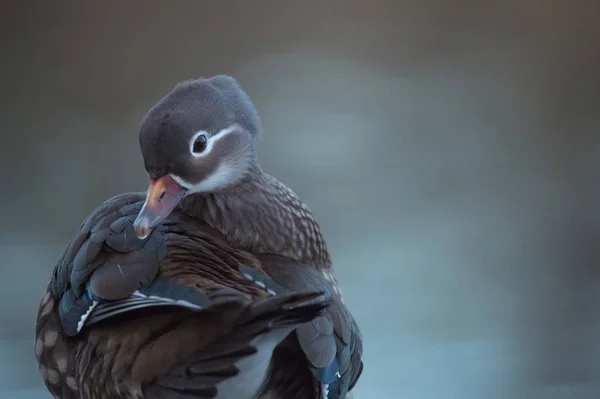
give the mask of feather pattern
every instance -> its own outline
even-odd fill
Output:
[[[271,354],[260,355],[265,347],[271,350],[300,324],[319,316],[329,304],[328,291],[290,291],[262,276],[259,260],[247,253],[232,248],[212,229],[180,213],[174,213],[164,225],[145,240],[138,240],[133,233],[132,221],[144,200],[143,194],[124,194],[102,204],[82,225],[60,259],[41,304],[36,325],[36,356],[41,374],[49,391],[57,398],[203,398],[254,397],[267,373]],[[248,373],[263,376],[252,383],[240,384],[235,381]]]
[[[356,322],[344,304],[320,226],[310,210],[291,189],[261,170],[255,154],[256,139],[260,134],[260,121],[249,97],[231,76],[219,76],[182,82],[156,104],[142,121],[139,138],[150,186],[147,194],[125,194],[106,201],[86,219],[60,258],[40,308],[36,330],[36,354],[43,379],[53,395],[63,398],[179,398],[344,399],[362,374],[362,338]],[[195,150],[198,137],[207,144]]]

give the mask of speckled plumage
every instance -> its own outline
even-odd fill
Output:
[[[255,139],[260,133],[260,122],[249,98],[232,77],[220,76],[181,83],[149,111],[140,128],[140,145],[151,184],[147,194],[125,194],[106,201],[84,222],[58,262],[37,316],[35,353],[44,382],[53,396],[64,399],[133,398],[304,399],[345,399],[362,373],[362,338],[358,325],[344,304],[318,223],[308,208],[291,189],[261,170],[255,155]],[[195,146],[198,136],[205,145]]]
[[[331,262],[329,253],[318,223],[310,210],[293,191],[273,177],[265,173],[258,172],[255,176],[233,190],[211,194],[189,196],[183,199],[180,206],[185,212],[206,222],[220,231],[233,244],[254,253],[279,254],[318,268],[331,268]]]
[[[49,391],[57,398],[66,399],[175,398],[179,399],[206,398],[253,398],[267,372],[273,347],[287,336],[300,323],[318,317],[329,301],[317,291],[291,292],[272,282],[264,273],[259,260],[246,252],[235,250],[213,229],[190,218],[180,212],[174,212],[152,236],[142,241],[136,238],[131,223],[142,206],[144,195],[133,193],[118,196],[105,202],[83,223],[59,260],[41,303],[36,324],[35,354],[41,375]],[[81,332],[67,333],[87,311],[79,305],[88,304],[90,296],[102,302],[91,311],[91,316]],[[128,305],[134,293],[163,281],[162,289],[155,290],[159,299],[146,298],[132,306]],[[251,372],[258,372],[257,376],[251,375],[254,387],[228,383]],[[102,310],[103,305],[119,310],[112,317],[94,320],[94,314]],[[252,362],[263,349],[268,356],[258,364]],[[89,284],[96,277],[107,279],[106,284]],[[188,302],[164,302],[174,298],[185,298]],[[245,394],[222,395],[238,389]],[[124,274],[114,275],[110,270],[123,270]],[[247,278],[248,270],[252,271],[252,279]],[[137,267],[141,258],[143,266]]]

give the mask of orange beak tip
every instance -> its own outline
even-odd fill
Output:
[[[144,204],[134,223],[134,230],[137,237],[142,240],[147,238],[157,226],[163,222],[175,208],[185,193],[185,189],[175,182],[171,177],[167,175],[155,181],[151,181],[149,187],[146,199]]]

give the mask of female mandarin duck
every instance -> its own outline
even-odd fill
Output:
[[[35,353],[46,388],[57,398],[119,398],[344,399],[362,373],[362,338],[357,324],[344,304],[333,272],[330,257],[315,217],[294,192],[259,168],[255,148],[261,122],[249,98],[232,76],[215,77],[181,82],[150,110],[140,125],[140,145],[150,185],[147,193],[129,193],[107,200],[87,218],[59,260],[38,312]]]

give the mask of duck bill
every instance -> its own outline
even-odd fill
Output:
[[[175,182],[171,177],[167,175],[155,181],[151,180],[149,186],[146,200],[139,214],[134,222],[134,229],[138,238],[144,239],[159,225],[164,221],[178,204],[185,194],[185,189]]]

